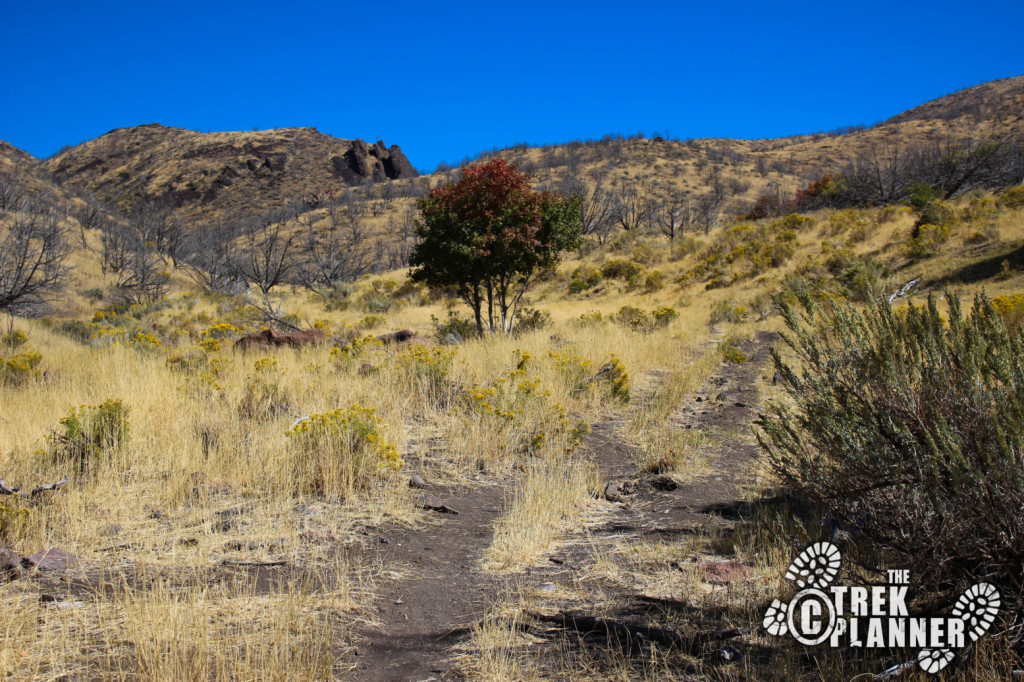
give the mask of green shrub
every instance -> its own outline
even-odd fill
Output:
[[[906,245],[906,252],[908,257],[915,260],[928,258],[937,254],[940,246],[948,240],[951,231],[947,225],[923,224],[915,229],[913,235]]]
[[[607,279],[615,279],[625,281],[631,283],[635,283],[644,271],[644,267],[640,264],[632,261],[621,259],[612,259],[602,263],[600,270],[600,274]]]
[[[581,327],[596,326],[604,324],[607,320],[600,311],[593,311],[595,312],[581,314],[577,320],[576,324]]]
[[[94,331],[94,327],[82,320],[71,319],[58,321],[54,327],[57,331],[77,342],[85,344],[92,338]]]
[[[60,420],[60,428],[50,436],[50,453],[59,464],[70,467],[72,473],[76,474],[87,470],[92,460],[127,443],[130,434],[129,419],[129,408],[123,405],[122,401],[110,399],[98,405],[89,406],[83,405],[73,410],[66,416]]]
[[[735,306],[732,302],[726,301],[718,301],[712,308],[709,318],[708,325],[713,326],[724,322],[733,323],[742,321],[746,317],[747,311],[746,307],[742,306]]]
[[[431,320],[435,330],[434,335],[438,342],[445,342],[451,334],[460,339],[468,339],[478,336],[478,330],[474,321],[468,317],[462,317],[453,310],[449,310],[447,321],[442,322],[435,316],[431,314]]]
[[[659,271],[651,271],[646,274],[644,281],[644,289],[645,293],[652,293],[663,288],[665,281],[665,276],[663,272]]]
[[[330,498],[346,497],[357,490],[364,489],[380,478],[401,469],[404,464],[395,446],[384,437],[381,420],[373,409],[355,404],[349,407],[310,416],[297,423],[287,432],[292,454],[292,469],[290,478],[295,493]]]
[[[327,288],[318,289],[314,294],[314,298],[320,300],[324,306],[326,311],[330,312],[346,310],[351,304],[350,298],[354,291],[354,287],[350,284],[342,284]]]
[[[595,286],[603,280],[603,277],[600,270],[593,265],[586,264],[576,267],[571,275],[571,280],[569,284],[569,292],[573,294],[582,292]]]
[[[363,318],[355,325],[357,329],[371,330],[379,327],[386,323],[386,317],[375,315],[368,315]]]
[[[650,327],[650,322],[647,313],[641,309],[633,306],[626,305],[621,307],[614,317],[615,322],[634,331],[645,331]]]
[[[673,308],[665,306],[661,306],[651,311],[651,320],[652,318],[654,328],[658,328],[667,326],[673,321],[679,317],[678,312]]]
[[[798,359],[792,368],[773,350],[774,362],[790,401],[773,405],[759,421],[758,439],[777,478],[803,496],[826,507],[841,524],[856,530],[873,551],[863,553],[866,561],[909,569],[917,593],[927,590],[954,596],[981,578],[999,587],[1012,615],[1024,608],[1020,568],[1024,559],[1024,367],[1024,337],[1008,332],[996,310],[984,296],[978,296],[966,317],[956,296],[946,293],[948,312],[944,318],[932,296],[925,307],[912,307],[897,314],[883,298],[862,311],[849,304],[826,300],[817,305],[807,296],[799,297],[800,312],[781,298],[777,300],[791,334],[783,337]]]
[[[103,300],[105,293],[103,287],[92,287],[81,292],[81,295],[91,303],[95,304]]]
[[[616,323],[638,332],[650,332],[666,326],[678,317],[678,312],[672,308],[664,306],[655,309],[648,313],[639,308],[627,305],[622,307],[612,318]],[[580,316],[582,322],[584,316]]]
[[[551,317],[549,312],[536,309],[523,307],[518,313],[516,320],[515,333],[523,333],[548,327],[551,323]]]

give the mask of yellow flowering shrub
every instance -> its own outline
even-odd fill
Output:
[[[27,343],[28,339],[27,335],[22,330],[14,330],[0,337],[0,345],[13,350],[18,348]]]
[[[38,352],[28,350],[6,357],[0,357],[0,384],[11,386],[19,386],[39,376],[40,372],[39,367],[43,356]]]
[[[202,332],[201,336],[202,340],[215,339],[225,339],[234,337],[242,334],[242,330],[235,326],[229,323],[220,323],[211,326]]]
[[[551,390],[543,387],[540,377],[529,375],[528,368],[532,358],[528,352],[516,351],[517,361],[515,368],[497,377],[488,384],[471,388],[465,394],[469,418],[483,422],[487,429],[509,445],[512,451],[541,453],[544,448],[553,446],[574,447],[590,429],[586,421],[570,415],[565,405],[553,399]],[[577,356],[546,356],[570,371],[573,363],[582,359]]]
[[[0,542],[9,543],[16,541],[24,531],[29,511],[21,503],[20,494],[11,496],[0,496]]]
[[[286,434],[289,440],[292,457],[292,479],[296,493],[334,498],[347,496],[402,468],[404,463],[394,444],[384,437],[382,421],[373,409],[357,404],[348,407],[313,415],[298,422]]]
[[[92,460],[104,453],[119,447],[127,442],[130,436],[129,409],[121,400],[109,399],[98,405],[82,405],[72,410],[60,420],[60,428],[50,435],[50,453],[53,458],[76,474],[84,471]]]
[[[410,390],[419,390],[430,404],[437,405],[447,404],[452,396],[452,385],[450,378],[455,349],[451,347],[441,346],[426,347],[421,345],[412,345],[394,357],[394,367],[399,371],[399,381]]]
[[[1009,330],[1013,331],[1021,328],[1022,323],[1024,323],[1024,294],[1014,294],[996,297],[991,302],[994,309],[1003,317],[1004,323]]]

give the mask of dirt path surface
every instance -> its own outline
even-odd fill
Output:
[[[382,568],[385,580],[377,586],[372,616],[376,624],[359,629],[354,640],[357,651],[348,680],[433,680],[462,679],[459,672],[449,661],[453,647],[467,638],[472,628],[494,602],[505,579],[481,571],[481,557],[491,541],[494,520],[500,515],[506,494],[506,489],[496,486],[432,487],[428,490],[460,513],[439,515],[429,526],[413,531],[403,528],[381,530],[369,555]],[[596,424],[584,443],[607,482],[623,484],[625,502],[600,525],[589,530],[589,536],[673,537],[714,522],[742,500],[742,486],[750,480],[750,466],[757,449],[744,435],[753,416],[757,380],[764,371],[773,334],[761,333],[740,347],[749,362],[723,365],[718,375],[669,417],[680,429],[697,428],[715,434],[715,447],[709,463],[710,473],[680,486],[667,476],[642,476],[635,465],[631,446],[618,435],[619,419]],[[549,565],[531,568],[524,581],[538,585],[557,577],[563,579],[594,562],[597,544],[570,540],[551,556]]]
[[[384,568],[384,581],[377,586],[373,617],[378,624],[363,628],[356,640],[355,668],[347,680],[408,680],[413,681],[451,678],[450,666],[445,661],[452,646],[462,639],[491,603],[496,590],[496,578],[479,569],[482,552],[490,545],[493,524],[504,502],[504,491],[498,486],[450,487],[430,485],[427,492],[448,504],[457,514],[437,512],[437,518],[425,528],[410,531],[406,528],[383,530],[376,541],[373,560]]]

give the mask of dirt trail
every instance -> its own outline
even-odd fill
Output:
[[[405,528],[383,530],[376,541],[374,561],[383,566],[385,579],[378,587],[373,616],[380,625],[363,628],[355,642],[358,653],[354,660],[355,667],[348,680],[424,680],[449,678],[448,651],[463,638],[491,603],[496,592],[497,579],[479,569],[482,552],[490,545],[494,521],[498,516],[504,501],[504,490],[496,486],[455,487],[431,486],[429,491],[456,510],[459,514],[438,514],[437,520],[421,530],[410,531]]]
[[[378,625],[362,627],[352,643],[358,648],[348,680],[439,680],[460,678],[448,662],[453,647],[468,636],[470,630],[496,598],[503,580],[480,570],[481,555],[491,542],[494,521],[500,515],[507,490],[496,485],[487,487],[433,487],[430,491],[461,513],[441,516],[427,527],[413,531],[403,528],[380,530],[370,554],[383,568],[385,579],[378,587],[373,616]],[[619,420],[597,423],[585,443],[607,482],[639,482],[627,505],[618,509],[602,526],[590,530],[591,535],[657,535],[669,538],[720,518],[718,513],[741,500],[741,486],[749,480],[749,463],[757,448],[735,432],[749,423],[756,396],[755,384],[767,360],[767,349],[775,336],[763,332],[741,346],[749,361],[727,366],[669,418],[681,428],[700,428],[717,434],[716,447],[710,466],[712,473],[672,489],[663,478],[640,477],[630,446],[618,436]],[[539,583],[557,575],[573,572],[594,560],[592,544],[569,542],[548,565],[532,568],[526,580]]]

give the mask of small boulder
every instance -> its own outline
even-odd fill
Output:
[[[44,551],[24,557],[21,561],[21,565],[27,569],[35,568],[41,571],[53,571],[76,567],[81,563],[78,557],[59,548],[51,548]]]
[[[419,504],[422,508],[441,513],[454,514],[458,514],[459,512],[445,504],[441,499],[434,495],[426,493],[421,496]]]

